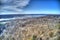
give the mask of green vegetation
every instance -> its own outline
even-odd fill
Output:
[[[33,35],[33,36],[32,40],[36,40],[37,36]]]
[[[16,40],[14,38],[10,38],[9,40]]]
[[[2,40],[1,36],[0,39],[1,40]]]
[[[52,31],[49,35],[51,37],[53,37],[53,33],[54,34]]]
[[[57,26],[58,29],[60,29],[60,22]]]
[[[60,40],[60,36],[58,36],[57,40]]]
[[[56,40],[60,40],[60,24],[59,22],[56,26],[57,30],[56,28],[57,31],[55,35],[57,35],[54,37],[57,37],[53,39]]]
[[[16,39],[10,36],[6,39],[9,40],[14,40]]]
[[[58,31],[57,30],[57,35],[60,35],[60,24],[59,22],[56,26]]]

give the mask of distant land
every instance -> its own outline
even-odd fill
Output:
[[[35,16],[42,15],[40,16],[47,15],[55,15],[59,16],[60,14],[3,14],[5,15],[0,15],[0,18],[8,18],[17,17],[28,16],[34,16],[37,15]]]
[[[18,18],[18,19],[15,19],[15,20],[9,20],[9,21],[6,21],[8,23],[4,24],[4,25],[3,24],[0,26],[1,27],[0,29],[2,29],[2,30],[0,30],[1,33],[1,36],[0,37],[2,40],[34,40],[35,39],[35,40],[60,40],[59,38],[60,37],[60,15],[45,15],[45,16],[39,16],[39,17],[35,17],[35,16],[38,16],[39,14],[25,14],[25,16],[30,16],[31,18],[23,18],[23,19]],[[33,17],[31,17],[32,15]],[[6,25],[4,26],[4,25]],[[2,25],[3,25],[3,26]],[[2,27],[1,26],[2,26]],[[4,27],[4,28],[3,28]],[[34,38],[35,37],[35,38]]]

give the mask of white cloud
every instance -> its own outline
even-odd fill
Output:
[[[23,12],[22,11],[16,12],[17,11],[13,12],[9,12],[5,11],[6,12],[0,12],[1,14],[0,15],[4,15],[15,14],[23,14]]]
[[[18,7],[23,7],[29,4],[30,0],[0,0],[2,4],[2,5],[7,6]]]
[[[30,0],[0,0],[2,4],[1,6],[0,4],[1,10],[0,8],[0,12],[8,11],[7,12],[11,11],[12,12],[16,11],[17,12],[21,12],[22,11],[22,7],[23,8],[29,4]],[[18,7],[19,7],[19,8],[18,9]],[[2,14],[2,13],[1,12],[1,14]],[[7,14],[7,13],[6,12],[6,14]]]
[[[15,4],[16,7],[21,7],[22,8],[29,4],[29,1],[31,0],[19,0],[12,3]]]

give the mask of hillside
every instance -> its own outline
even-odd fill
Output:
[[[3,32],[2,36],[0,38],[0,40],[60,40],[60,16],[58,15],[46,15],[48,16],[38,17],[33,18],[21,19],[17,19],[12,21],[8,21],[8,23],[6,23],[5,27],[6,25],[6,28],[5,32]]]

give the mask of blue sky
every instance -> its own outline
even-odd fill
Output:
[[[24,8],[24,12],[29,13],[35,13],[42,14],[40,13],[46,14],[44,13],[51,14],[49,13],[54,14],[59,14],[59,5],[57,0],[31,0],[29,5],[28,6]]]
[[[24,8],[23,9],[21,8],[21,9],[14,9],[14,8],[11,8],[9,7],[9,4],[7,8],[7,4],[4,4],[4,6],[3,7],[5,6],[6,7],[6,9],[3,8],[1,8],[5,10],[0,10],[0,12],[1,14],[13,14],[14,13],[14,14],[20,13],[20,14],[59,14],[59,5],[57,0],[30,0],[30,3],[28,2],[28,5],[27,6],[24,6]],[[6,9],[13,9],[11,11],[14,10],[14,11],[19,11],[19,12],[11,12],[9,10],[6,10]],[[24,5],[24,4],[26,5],[25,2],[27,2],[25,1],[23,4],[21,3],[21,5],[19,7],[21,7],[22,5]],[[10,3],[11,5],[14,6]],[[21,13],[23,11],[23,13]],[[22,10],[21,9],[22,9]],[[3,11],[3,12],[2,11]],[[2,12],[2,13],[1,12]]]

